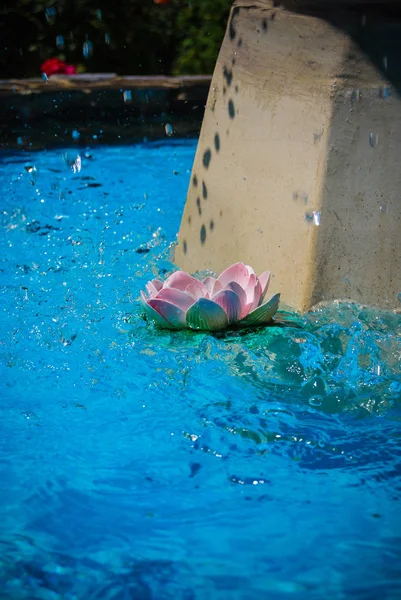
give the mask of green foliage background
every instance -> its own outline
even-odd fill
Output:
[[[40,77],[40,66],[44,60],[57,56],[70,64],[78,65],[80,71],[97,72],[114,72],[121,75],[152,74],[207,74],[212,72],[223,37],[232,0],[171,0],[169,4],[159,5],[152,0],[1,0],[0,5],[0,78]],[[84,58],[83,49],[84,41],[90,41],[94,50],[91,56]],[[56,36],[63,36],[64,48],[57,47]]]

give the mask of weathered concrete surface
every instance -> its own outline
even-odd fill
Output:
[[[400,308],[397,296],[401,291],[401,169],[399,154],[401,135],[400,67],[401,63],[401,21],[375,18],[356,12],[332,15],[332,19],[279,9],[266,0],[238,0],[234,4],[212,82],[180,231],[175,260],[180,267],[191,272],[208,268],[218,271],[240,259],[261,272],[268,267],[273,273],[271,292],[281,291],[284,303],[304,312],[319,301],[343,298],[387,308]],[[369,39],[376,43],[369,56]]]

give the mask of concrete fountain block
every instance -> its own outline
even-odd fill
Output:
[[[174,259],[179,267],[190,272],[206,269],[220,271],[233,262],[244,261],[260,272],[267,268],[272,271],[271,293],[281,292],[283,303],[303,312],[320,301],[346,299],[391,309],[400,308],[401,276],[401,19],[380,17],[360,10],[329,12],[294,12],[267,0],[238,0],[233,6],[212,81]]]

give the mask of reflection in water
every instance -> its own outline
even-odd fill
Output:
[[[63,163],[62,152],[1,156],[1,292],[3,318],[0,325],[2,394],[0,405],[0,494],[2,506],[0,575],[6,598],[206,598],[288,597],[321,599],[321,589],[331,599],[382,597],[400,587],[396,566],[401,560],[399,539],[401,360],[400,315],[374,311],[357,305],[333,304],[289,323],[289,314],[281,314],[282,326],[214,334],[160,331],[143,321],[137,297],[150,277],[165,277],[172,267],[168,259],[182,213],[196,143],[170,142],[83,152],[80,172]]]

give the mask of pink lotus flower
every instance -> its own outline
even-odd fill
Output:
[[[201,281],[182,271],[178,271],[169,276],[165,282],[155,279],[146,285],[147,295],[141,291],[141,301],[147,316],[151,320],[159,327],[171,329],[179,329],[188,328],[197,330],[212,331],[222,330],[231,325],[248,327],[269,323],[278,309],[280,294],[275,295],[265,302],[264,301],[270,278],[270,271],[265,271],[258,278],[252,268],[242,263],[236,263],[222,272],[218,278],[207,277]]]

